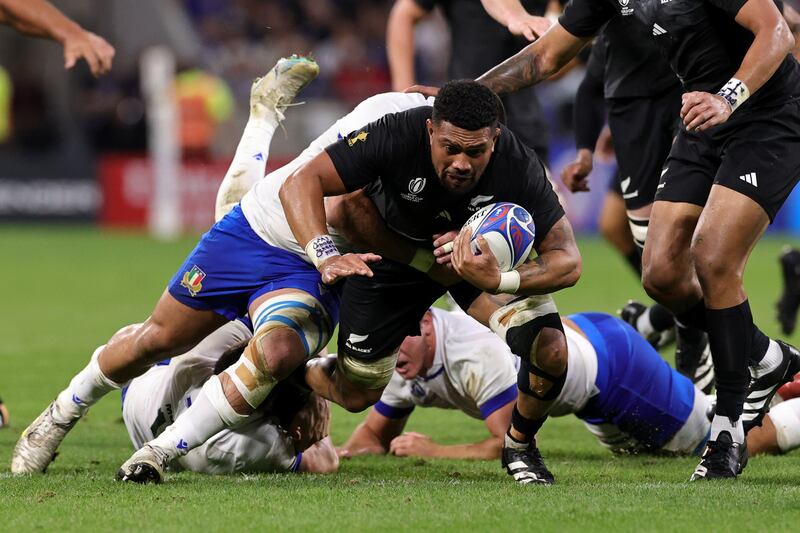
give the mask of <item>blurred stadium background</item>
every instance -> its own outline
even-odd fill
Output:
[[[173,180],[178,221],[161,231],[199,232],[211,223],[213,196],[247,119],[249,86],[253,78],[264,73],[279,57],[295,52],[311,52],[321,65],[321,74],[299,97],[307,104],[290,109],[284,127],[273,139],[269,169],[286,162],[335,119],[369,95],[391,89],[385,46],[386,21],[392,0],[105,0],[73,0],[53,2],[78,23],[106,38],[118,50],[111,73],[94,80],[84,62],[71,71],[64,71],[59,44],[20,35],[7,27],[0,28],[0,221],[89,222],[105,227],[142,228],[149,223],[154,195],[154,165],[147,148],[154,144],[176,159],[164,170]],[[583,70],[579,67],[559,80],[538,87],[551,139],[550,163],[555,177],[574,154],[571,104]],[[426,18],[416,29],[416,66],[419,82],[438,85],[446,80],[449,49],[448,28],[441,14]],[[591,194],[565,195],[572,224],[581,232],[594,232],[605,181],[613,174],[613,160],[597,164]],[[166,128],[153,126],[156,114],[146,88],[159,83],[159,71],[174,78],[174,85],[162,82],[160,91],[175,90],[169,102],[176,109],[175,121]],[[772,231],[800,232],[800,200],[797,194],[791,198],[772,227]],[[148,144],[148,133],[156,135]]]

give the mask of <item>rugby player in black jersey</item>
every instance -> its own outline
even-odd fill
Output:
[[[488,88],[472,81],[447,83],[433,105],[387,115],[333,144],[287,179],[279,194],[291,229],[319,270],[325,283],[332,284],[346,278],[342,293],[337,362],[334,369],[312,363],[307,370],[306,382],[323,396],[351,410],[361,410],[378,401],[393,372],[399,347],[405,336],[418,334],[419,320],[434,301],[448,291],[464,310],[499,334],[522,360],[518,383],[520,391],[503,452],[504,465],[519,482],[548,484],[554,482],[540,455],[534,438],[566,379],[566,341],[555,304],[548,294],[574,284],[580,275],[580,257],[572,231],[538,157],[499,122],[499,99]],[[387,226],[409,240],[411,265],[385,260],[365,265],[356,254],[340,255],[326,231],[323,198],[366,187]],[[473,213],[485,205],[503,200],[520,204],[532,214],[537,233],[534,245],[539,255],[513,272],[502,273],[484,240],[479,239],[482,255],[472,255],[467,236],[461,234],[453,240],[453,254],[443,255],[443,246]],[[425,274],[434,262],[434,245],[440,262],[450,261],[461,278],[448,287]]]
[[[796,43],[773,0],[573,0],[556,26],[536,42],[480,77],[480,81],[501,94],[534,84],[558,69],[614,16],[629,17],[645,25],[655,42],[664,50],[672,68],[684,85],[681,113],[682,125],[664,168],[651,215],[651,224],[643,259],[643,284],[650,295],[676,312],[683,323],[707,330],[715,367],[717,391],[717,413],[713,420],[711,439],[691,479],[736,477],[746,464],[745,430],[760,423],[778,386],[790,378],[800,365],[800,354],[790,345],[770,340],[754,324],[741,278],[750,252],[800,177],[800,66],[789,53]]]
[[[576,159],[562,171],[562,179],[572,192],[588,190],[588,178],[593,166],[593,150],[600,134],[606,109],[618,165],[618,178],[612,181],[613,188],[606,197],[606,202],[616,194],[622,196],[629,220],[631,232],[636,247],[632,257],[627,258],[641,274],[641,253],[646,238],[652,206],[664,163],[669,153],[678,128],[682,88],[664,56],[655,44],[650,41],[642,26],[629,18],[619,16],[611,19],[595,40],[589,58],[585,75],[576,94],[574,111],[577,149]],[[675,356],[676,368],[707,393],[713,388],[714,377],[707,337],[704,331],[679,323]],[[675,320],[668,308],[660,304],[647,307],[640,303],[631,301],[623,307],[620,316],[657,347],[675,338]]]

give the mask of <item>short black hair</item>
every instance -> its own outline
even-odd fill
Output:
[[[447,83],[441,88],[434,102],[432,117],[433,122],[438,124],[442,121],[449,122],[455,126],[466,130],[473,131],[488,127],[497,127],[501,114],[502,104],[498,96],[486,86],[472,80],[455,80]]]

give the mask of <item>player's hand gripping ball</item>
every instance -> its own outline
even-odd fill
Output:
[[[467,220],[464,226],[470,228],[472,236],[470,242],[473,253],[479,256],[480,252],[477,241],[478,235],[482,235],[498,262],[501,272],[506,272],[516,268],[527,260],[532,253],[535,236],[535,228],[532,216],[522,207],[516,204],[505,202],[500,202],[484,207]]]

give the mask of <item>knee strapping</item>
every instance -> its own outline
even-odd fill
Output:
[[[387,356],[378,359],[364,360],[356,358],[344,353],[340,353],[337,358],[337,370],[353,383],[367,389],[379,389],[384,387],[389,383],[395,368],[400,347]]]
[[[647,234],[649,225],[649,217],[636,217],[628,214],[629,223],[634,242],[639,249],[643,249]]]
[[[518,387],[520,391],[541,401],[551,401],[556,399],[563,389],[567,374],[566,368],[561,376],[554,376],[526,361],[522,359],[518,375]]]
[[[513,352],[525,362],[535,364],[538,341],[539,336],[543,328],[552,328],[563,332],[563,327],[555,304],[551,296],[547,295],[531,296],[518,300],[513,301],[497,310],[490,317],[490,328],[505,341]]]
[[[220,416],[220,418],[227,427],[235,427],[248,418],[248,416],[237,413],[233,408],[225,395],[220,379],[217,375],[213,375],[203,386],[203,391],[211,404]]]
[[[290,329],[296,333],[300,339],[307,357],[317,354],[327,343],[332,332],[332,327],[330,317],[321,304],[314,298],[306,293],[297,292],[278,296],[262,304],[253,315],[254,336],[237,362],[225,370],[239,392],[248,404],[255,409],[261,404],[275,385],[277,381],[267,363],[267,355],[264,351],[264,340],[270,333],[279,328]]]

